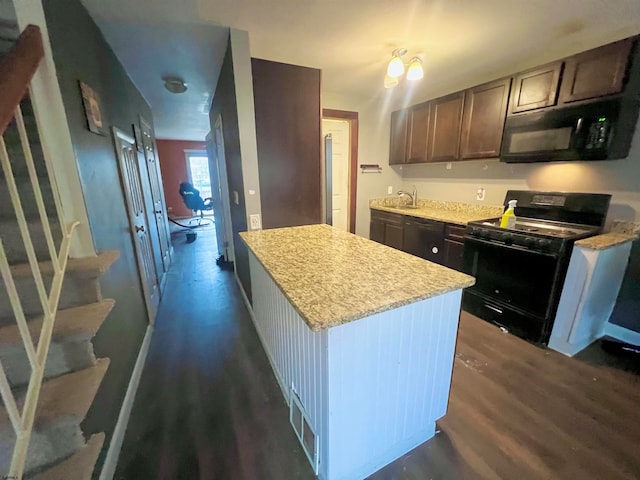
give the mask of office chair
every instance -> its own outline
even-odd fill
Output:
[[[181,182],[179,192],[186,206],[196,213],[199,211],[200,220],[204,217],[204,211],[213,210],[212,198],[208,198],[204,199],[200,196],[200,192],[193,185],[188,182]]]

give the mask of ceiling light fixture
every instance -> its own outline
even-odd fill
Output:
[[[406,79],[410,81],[418,80],[424,77],[424,73],[421,59],[415,55],[410,61],[408,65],[404,63],[401,57],[407,53],[407,49],[403,48],[397,48],[392,53],[392,57],[388,64],[384,82],[384,88],[392,88],[399,84],[399,79],[405,72],[405,67],[408,67],[406,75]]]
[[[392,58],[389,62],[387,69],[387,76],[394,78],[398,78],[404,74],[404,64],[401,58],[402,55],[406,54],[407,50],[403,48],[401,49],[397,49],[392,52]]]
[[[413,81],[421,79],[424,77],[424,73],[421,59],[418,57],[413,57],[410,62],[409,65],[406,76],[406,80]]]
[[[170,92],[176,94],[184,93],[187,89],[187,84],[181,78],[177,77],[163,77],[164,87]]]

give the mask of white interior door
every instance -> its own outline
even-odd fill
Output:
[[[207,137],[207,147],[213,160],[213,166],[212,179],[215,185],[212,185],[213,191],[214,210],[216,213],[215,221],[219,252],[224,256],[226,261],[234,262],[234,251],[229,192],[226,164],[222,120],[221,116],[218,116],[215,122],[214,131],[210,134],[211,138]]]
[[[323,137],[330,133],[332,140],[332,161],[331,165],[332,171],[332,225],[335,227],[345,231],[349,231],[349,206],[350,140],[350,126],[349,122],[345,120],[329,119],[322,119],[322,130]]]
[[[168,271],[171,260],[171,244],[162,183],[160,169],[155,152],[155,142],[152,129],[150,123],[140,116],[140,124],[142,136],[142,143],[148,172],[154,211],[152,217],[155,217],[157,228],[162,258],[162,263],[164,272]]]
[[[134,238],[134,248],[150,323],[154,322],[160,298],[160,293],[158,281],[146,217],[137,151],[133,139],[118,129],[113,127],[114,140],[119,164],[122,183],[125,196],[131,231]]]
[[[210,168],[211,186],[211,201],[213,206],[213,210],[215,218],[215,227],[218,252],[228,260],[225,232],[226,227],[222,204],[221,185],[218,163],[216,156],[216,147],[213,135],[210,131],[205,139]]]

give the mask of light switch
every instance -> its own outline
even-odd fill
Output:
[[[393,188],[392,186],[388,186],[387,189],[387,194],[389,195],[393,194]]]

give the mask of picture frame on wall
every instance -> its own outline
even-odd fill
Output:
[[[143,153],[144,151],[143,141],[142,134],[140,126],[136,123],[132,124],[133,133],[135,141],[136,148],[138,152]]]
[[[106,135],[106,131],[101,110],[101,105],[99,97],[95,90],[85,83],[81,81],[79,81],[88,129],[93,133],[100,135]]]

